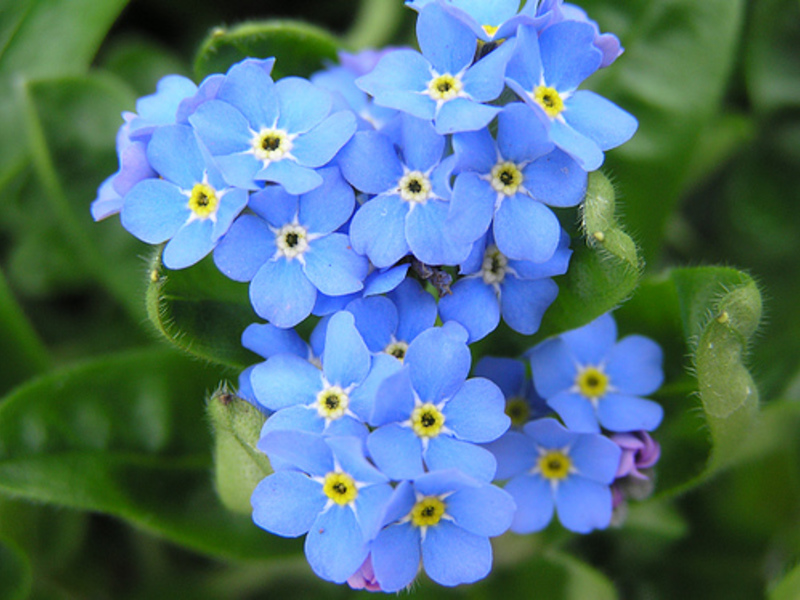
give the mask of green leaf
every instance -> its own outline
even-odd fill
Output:
[[[642,264],[638,254],[636,244],[620,225],[616,216],[616,196],[613,186],[606,177],[599,172],[591,173],[583,209],[582,228],[587,244],[576,247],[567,274],[555,279],[559,285],[559,294],[555,302],[546,312],[538,335],[543,336],[555,334],[582,326],[621,304],[633,293],[640,279]]]
[[[127,0],[23,0],[4,3],[0,10],[0,128],[6,140],[21,140],[24,134],[22,109],[15,99],[14,89],[19,83],[29,79],[82,73],[86,70],[110,26],[127,3]],[[18,143],[0,144],[0,189],[27,161],[26,149]]]
[[[28,597],[32,586],[32,575],[30,562],[23,552],[12,543],[6,540],[0,539],[0,600],[21,600]]]
[[[796,600],[800,595],[800,565],[796,565],[770,590],[768,596],[769,600]]]
[[[251,306],[246,284],[233,282],[220,273],[210,257],[187,269],[173,271],[167,270],[161,265],[160,248],[152,257],[146,296],[147,311],[151,322],[160,334],[180,349],[209,361],[239,370],[257,361],[258,357],[241,345],[241,335],[248,325],[258,320]]]
[[[194,69],[196,77],[200,79],[214,73],[225,73],[230,66],[248,57],[261,58],[275,57],[277,59],[272,75],[275,80],[289,75],[305,77],[322,68],[327,60],[334,62],[338,59],[336,53],[342,43],[326,30],[302,22],[287,20],[272,20],[274,21],[246,22],[230,29],[220,28],[214,29],[201,46],[195,61]]]
[[[348,46],[355,49],[376,48],[383,46],[391,40],[401,22],[404,15],[403,5],[395,0],[361,0],[353,25],[345,37]]]
[[[226,388],[222,388],[209,398],[207,410],[214,437],[214,465],[216,489],[223,504],[231,510],[248,515],[252,513],[250,498],[257,484],[272,472],[268,457],[256,447],[266,416],[251,404],[233,394]]]
[[[713,123],[719,111],[740,42],[739,34],[744,14],[744,0],[633,0],[623,3],[606,0],[588,0],[581,4],[604,31],[612,31],[619,36],[626,50],[616,63],[589,79],[587,84],[631,113],[639,120],[639,129],[631,141],[607,154],[606,166],[624,188],[626,221],[641,243],[643,256],[649,262],[659,254],[667,223],[693,168],[693,149],[707,124]]]
[[[21,498],[114,515],[154,534],[203,553],[225,558],[254,560],[300,550],[295,543],[274,538],[256,527],[248,518],[231,513],[218,502],[211,480],[211,441],[203,414],[203,398],[218,380],[218,373],[170,351],[154,349],[104,358],[43,377],[18,389],[0,404],[0,492]]]
[[[141,96],[153,94],[159,80],[168,74],[191,75],[188,66],[168,49],[146,38],[132,37],[127,37],[120,39],[110,39],[110,46],[103,52],[102,68],[106,71],[112,73],[133,87],[137,94]]]
[[[130,90],[111,76],[96,74],[92,75],[28,82],[22,90],[22,100],[25,106],[30,148],[47,203],[44,210],[53,216],[68,243],[73,262],[77,263],[127,309],[132,318],[139,321],[144,313],[141,282],[135,275],[143,269],[141,258],[144,246],[131,236],[123,234],[116,219],[97,224],[92,221],[89,210],[100,182],[117,169],[114,141],[116,132],[120,125],[120,109],[133,106],[134,98]]]

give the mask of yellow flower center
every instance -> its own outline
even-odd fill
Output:
[[[331,472],[326,475],[323,486],[323,491],[328,498],[340,505],[346,505],[352,502],[357,498],[358,492],[355,482],[352,477],[345,473],[341,472]]]
[[[543,86],[537,86],[534,90],[533,98],[541,106],[550,118],[556,118],[564,109],[564,104],[562,99],[558,92],[555,88]]]
[[[543,477],[550,480],[564,480],[569,474],[572,463],[571,459],[565,453],[555,450],[550,450],[538,458],[538,469]]]
[[[398,184],[398,190],[402,199],[408,202],[424,203],[430,197],[432,188],[430,181],[426,175],[419,171],[410,171],[401,178]]]
[[[459,78],[447,73],[433,78],[428,84],[428,93],[433,100],[440,101],[447,101],[457,97],[463,88],[463,84]]]
[[[443,426],[445,419],[444,415],[431,403],[426,403],[414,409],[411,416],[412,429],[419,437],[426,438],[430,438],[438,436]]]
[[[444,502],[435,496],[430,496],[423,498],[416,503],[412,509],[410,515],[410,519],[413,525],[417,527],[427,527],[437,525],[445,514],[446,506]]]
[[[500,252],[496,246],[492,245],[487,248],[484,255],[481,272],[484,283],[489,285],[502,283],[504,279],[507,269],[508,261],[507,257]]]
[[[609,380],[608,376],[600,370],[595,367],[589,366],[580,370],[576,379],[576,384],[581,394],[585,397],[593,399],[602,397],[607,391]]]
[[[343,389],[338,386],[331,386],[318,393],[317,398],[317,411],[320,416],[330,420],[334,420],[340,418],[345,414],[349,404],[349,396]]]
[[[281,129],[269,128],[264,128],[256,134],[252,140],[252,149],[255,156],[258,160],[265,161],[276,161],[282,159],[292,148],[292,142],[287,132]]]
[[[506,415],[510,418],[513,426],[520,427],[526,423],[530,418],[530,408],[525,398],[519,397],[512,397],[506,402],[505,411]]]
[[[196,183],[192,189],[188,203],[189,207],[197,218],[205,219],[216,213],[219,204],[219,200],[215,189],[207,184],[203,183]]]
[[[493,38],[500,26],[483,25],[482,28],[487,35],[491,38]]]
[[[404,359],[408,346],[407,342],[399,341],[388,344],[384,350],[384,352],[393,356],[402,362]]]
[[[523,180],[523,175],[520,169],[514,163],[506,161],[495,165],[491,172],[491,184],[494,190],[507,196],[512,196],[516,194]]]

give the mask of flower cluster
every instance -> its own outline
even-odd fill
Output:
[[[269,414],[258,445],[275,469],[252,493],[253,520],[266,530],[281,536],[304,536],[308,564],[323,579],[373,590],[396,591],[410,585],[422,567],[433,581],[452,586],[486,577],[493,561],[489,539],[510,529],[523,534],[545,528],[556,511],[563,526],[580,533],[610,525],[612,508],[628,495],[626,480],[641,479],[658,458],[658,445],[647,435],[661,422],[661,407],[643,397],[661,385],[660,349],[640,335],[618,341],[611,315],[534,347],[527,356],[533,377],[528,380],[522,360],[484,357],[470,379],[470,344],[491,334],[502,320],[517,333],[533,335],[559,290],[553,278],[568,271],[571,242],[551,207],[576,207],[585,195],[588,172],[600,168],[605,152],[629,140],[638,125],[631,115],[592,92],[578,89],[583,80],[621,55],[619,41],[562,0],[528,1],[520,11],[518,0],[414,0],[419,50],[399,49],[350,55],[310,78],[272,79],[273,59],[247,59],[197,85],[179,76],[164,77],[154,95],[139,99],[136,114],[126,112],[117,140],[121,168],[102,185],[91,212],[97,220],[119,212],[123,227],[146,243],[165,244],[162,263],[171,270],[189,267],[211,253],[218,269],[234,281],[248,282],[252,307],[267,323],[252,324],[243,334],[241,343],[265,359],[241,373],[239,393]],[[318,321],[307,342],[293,329],[312,315]]]

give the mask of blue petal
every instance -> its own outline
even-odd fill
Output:
[[[182,269],[195,264],[211,252],[215,245],[215,241],[212,237],[214,223],[209,220],[197,220],[187,224],[178,231],[167,244],[163,253],[163,264],[170,269]]]
[[[608,438],[602,435],[580,435],[570,449],[570,457],[577,472],[581,477],[607,485],[614,481],[620,462],[621,448]]]
[[[136,104],[136,110],[140,117],[132,122],[132,126],[144,127],[145,125],[136,122],[141,121],[149,125],[161,125],[175,122],[177,108],[182,99],[192,96],[197,90],[197,86],[188,78],[178,75],[168,75],[159,80],[156,93],[140,98]]]
[[[348,506],[334,505],[330,509],[320,515],[311,528],[306,538],[304,550],[309,564],[317,575],[326,580],[338,583],[343,583],[356,572],[368,555],[368,549],[352,509]]]
[[[299,221],[313,233],[329,233],[336,230],[349,219],[353,212],[355,204],[355,196],[352,188],[343,178],[338,168],[328,168],[317,171],[323,180],[323,184],[302,196],[299,203]]]
[[[485,484],[480,486],[457,491],[447,498],[447,514],[453,517],[456,525],[473,534],[494,537],[502,534],[510,527],[514,514],[516,506],[511,496],[500,488],[490,484]]]
[[[330,112],[332,105],[332,101],[330,93],[304,79],[297,77],[287,77],[282,79],[275,84],[275,91],[278,96],[280,107],[280,114],[276,126],[292,134],[303,133],[318,125]]]
[[[502,92],[505,86],[504,77],[506,65],[514,49],[513,44],[503,43],[468,69],[463,78],[464,92],[477,102],[488,102],[497,98]]]
[[[528,423],[523,427],[524,433],[532,439],[540,447],[548,449],[562,449],[570,447],[583,436],[568,430],[563,426],[554,418],[544,418],[540,419],[536,419]]]
[[[567,153],[557,149],[525,166],[523,173],[525,187],[533,198],[551,206],[563,207],[574,206],[580,203],[585,195],[588,175]]]
[[[195,112],[189,117],[189,121],[196,130],[198,135],[213,156],[222,156],[250,150],[252,134],[247,120],[242,113],[228,103],[217,100],[211,100],[199,106]]]
[[[253,175],[254,179],[275,182],[284,186],[287,192],[294,195],[300,195],[310,191],[322,184],[322,177],[313,169],[300,165],[288,158],[271,163]]]
[[[292,155],[296,157],[299,164],[309,167],[318,168],[330,162],[339,150],[343,147],[356,131],[356,121],[354,115],[348,111],[340,111],[331,115],[311,130],[297,137],[293,142]]]
[[[422,401],[436,403],[453,395],[461,386],[469,373],[471,357],[467,344],[455,340],[440,328],[431,328],[421,333],[409,346],[405,358],[405,364],[409,366],[411,379],[414,388]]]
[[[260,404],[272,410],[276,410],[297,404],[309,404],[315,401],[318,392],[323,388],[322,375],[319,369],[304,359],[291,354],[278,354],[263,363],[256,365],[251,373],[251,381],[254,392]]]
[[[309,351],[308,346],[294,329],[282,329],[270,324],[253,323],[246,328],[242,335],[241,343],[244,347],[267,359],[276,354],[287,353],[293,354],[301,358],[307,358]]]
[[[615,344],[617,336],[616,324],[611,314],[605,314],[581,328],[564,333],[562,337],[577,360],[584,365],[598,365],[603,362]]]
[[[448,230],[453,238],[460,241],[473,242],[486,233],[492,220],[497,194],[488,181],[480,177],[477,173],[465,172],[457,176],[454,187],[446,224]]]
[[[440,521],[438,525],[428,528],[426,537],[422,544],[423,565],[428,576],[434,581],[442,585],[453,586],[464,583],[471,583],[482,579],[490,572],[492,564],[492,549],[488,538],[468,532],[453,524],[446,521]]]
[[[348,294],[361,290],[369,267],[367,259],[352,250],[349,238],[343,234],[334,233],[312,241],[309,245],[309,249],[305,256],[305,272],[309,279],[321,292],[331,296],[336,296]]]
[[[350,229],[350,238],[354,249],[357,253],[368,256],[371,262],[377,267],[381,268],[391,266],[408,253],[408,246],[406,240],[406,216],[408,212],[408,204],[402,201],[399,196],[393,195],[374,198],[358,208],[351,222]]]
[[[388,478],[371,464],[364,456],[365,449],[364,440],[358,437],[337,436],[325,438],[325,442],[331,448],[343,471],[353,477],[356,481],[366,484],[380,484],[388,482]]]
[[[379,91],[374,98],[374,102],[378,105],[397,110],[415,117],[423,119],[431,120],[435,117],[436,111],[436,103],[429,95],[420,93],[415,91],[391,90]],[[386,132],[386,127],[382,130]]]
[[[432,295],[422,288],[419,282],[411,278],[407,278],[391,292],[388,295],[397,308],[399,319],[395,335],[396,339],[405,341],[410,343],[421,332],[434,325],[437,314],[436,302]]]
[[[472,241],[456,241],[447,234],[446,222],[449,208],[449,203],[431,199],[424,204],[413,206],[406,218],[405,236],[409,247],[414,255],[425,264],[438,265],[456,265],[463,261],[468,256]]]
[[[393,525],[383,530],[372,544],[371,548],[372,562],[375,576],[383,591],[388,593],[400,591],[410,585],[416,576],[419,568],[421,551],[419,530],[408,523]]]
[[[404,161],[409,169],[426,172],[439,163],[445,148],[446,140],[443,136],[438,134],[429,120],[421,119],[408,115],[402,115],[402,144]]]
[[[430,79],[430,63],[419,53],[412,50],[398,50],[385,54],[372,71],[356,80],[356,85],[361,89],[374,97],[388,90],[401,90],[417,92],[424,92]],[[431,106],[435,105],[434,101],[429,98]]]
[[[609,486],[575,476],[562,480],[557,488],[555,500],[560,521],[565,528],[580,533],[587,533],[597,528],[602,529],[609,526],[612,513],[612,498]]]
[[[428,450],[424,453],[425,465],[432,471],[443,469],[458,469],[463,473],[478,480],[488,482],[494,479],[497,465],[493,454],[485,448],[445,435],[440,435],[429,440]]]
[[[524,389],[525,381],[525,365],[519,360],[514,359],[489,356],[485,356],[478,361],[473,370],[474,376],[487,378],[498,385],[506,399],[521,395]]]
[[[159,244],[172,237],[180,229],[190,216],[187,199],[174,184],[158,179],[146,179],[137,184],[125,197],[121,212],[121,223],[125,229],[138,238],[150,244]]]
[[[439,312],[443,321],[456,321],[462,325],[468,330],[470,343],[482,339],[498,326],[500,319],[500,306],[493,287],[484,283],[481,277],[475,277],[459,280],[451,289],[451,294],[442,297],[439,302]]]
[[[483,0],[454,0],[453,4],[470,15],[478,24],[497,26],[516,15],[520,4],[519,0],[494,0],[490,2]]]
[[[387,377],[383,383],[378,388],[372,413],[369,419],[370,425],[379,426],[389,423],[405,421],[409,418],[414,407],[414,392],[408,367],[404,367],[399,371]]]
[[[250,281],[256,274],[259,268],[273,256],[276,250],[274,235],[265,221],[255,216],[246,214],[238,218],[233,224],[225,236],[221,239],[214,252],[214,261],[218,269],[229,278],[241,282]]]
[[[487,379],[479,378],[467,379],[464,384],[446,404],[443,410],[447,427],[452,430],[459,439],[477,443],[489,442],[501,436],[510,426],[510,418],[504,413],[505,403],[500,387]]]
[[[405,263],[390,268],[375,270],[372,271],[365,281],[365,285],[363,294],[365,297],[388,293],[395,289],[404,281],[411,264]]]
[[[280,258],[276,260],[270,260],[261,267],[253,278],[250,285],[250,299],[253,307],[258,315],[280,327],[293,327],[310,315],[316,299],[316,289],[305,274],[299,261]]]
[[[440,74],[449,73],[454,75],[458,73],[472,62],[476,49],[476,40],[471,30],[437,4],[431,4],[422,10],[417,20],[416,30],[418,42],[423,54],[431,63],[434,69]]]
[[[597,416],[594,408],[591,402],[579,394],[567,392],[563,392],[553,397],[546,399],[548,404],[561,418],[567,428],[575,432],[590,433],[599,433],[600,429]],[[605,401],[604,398],[601,403]]]
[[[556,298],[559,292],[557,284],[551,279],[526,280],[507,275],[501,286],[501,310],[504,321],[514,330],[525,335],[531,335],[538,331],[543,315]]]
[[[508,431],[498,439],[485,446],[494,455],[497,462],[497,468],[495,479],[502,480],[517,476],[527,471],[533,467],[538,456],[536,446],[530,437],[517,431]]]
[[[489,173],[497,161],[497,152],[494,139],[488,129],[482,129],[478,131],[463,132],[453,135],[452,140],[453,149],[458,158],[457,167],[458,171],[473,171],[485,174]]]
[[[281,429],[270,430],[268,429],[259,440],[257,445],[258,449],[270,456],[271,460],[278,460],[285,465],[317,477],[322,477],[334,469],[335,463],[332,451],[325,442],[323,437],[313,432]]]
[[[422,458],[422,446],[420,438],[416,436],[410,428],[401,426],[397,424],[389,424],[374,430],[367,439],[367,445],[370,455],[378,468],[391,479],[398,480],[412,479],[424,473]]]
[[[256,160],[255,156],[251,153],[246,151],[228,155],[220,155],[215,157],[216,162],[225,181],[230,185],[250,190],[256,190],[261,188],[262,186],[254,181],[254,177],[262,167],[261,161]]]
[[[281,185],[268,185],[263,189],[251,195],[249,208],[275,228],[279,228],[288,223],[292,223],[298,213],[299,197],[289,194]]]
[[[626,432],[642,430],[651,432],[659,426],[663,418],[663,408],[656,402],[638,397],[612,393],[608,393],[599,401],[597,413],[599,420],[603,427],[611,431]]]
[[[599,168],[603,163],[604,159],[604,155],[601,149],[593,140],[571,127],[568,123],[557,120],[552,122],[550,133],[551,138],[557,146],[574,158],[581,168],[587,171],[593,171]]]
[[[517,509],[510,529],[516,533],[525,534],[543,530],[552,520],[555,506],[550,485],[548,481],[538,476],[523,475],[513,479],[507,483],[504,489],[511,495],[517,505]]]
[[[450,134],[458,132],[473,131],[483,128],[500,112],[499,108],[483,104],[470,99],[458,97],[445,102],[435,114],[435,129],[440,134]]]
[[[216,222],[213,224],[212,237],[214,241],[218,241],[229,229],[233,221],[247,205],[249,193],[245,190],[228,188],[220,197],[220,202],[216,217]]]
[[[359,491],[358,496],[355,502],[356,516],[361,530],[366,541],[371,541],[377,536],[382,526],[382,522],[386,507],[392,495],[393,489],[388,483],[362,487]],[[328,438],[331,441],[336,438]],[[356,478],[361,482],[363,479]]]
[[[529,261],[510,261],[509,265],[514,271],[520,279],[538,279],[560,275],[567,272],[572,252],[569,248],[570,238],[566,231],[562,229],[558,247],[552,257],[547,261],[543,263],[533,263]]]
[[[253,507],[253,520],[259,526],[272,533],[286,537],[296,537],[308,532],[327,500],[322,491],[320,484],[313,481],[307,476],[296,472],[282,471],[273,474],[261,481],[254,490],[251,500]]]
[[[539,85],[542,79],[542,65],[538,40],[538,35],[535,29],[529,26],[520,26],[516,38],[515,50],[507,65],[506,72],[507,83],[514,82],[521,89],[529,92]]]
[[[566,104],[566,109],[563,113],[563,117],[571,127],[597,144],[601,150],[608,150],[616,147],[628,141],[634,134],[638,127],[638,122],[633,116],[606,99],[590,91],[579,91],[574,94]]]
[[[366,376],[369,371],[371,363],[371,355],[362,338],[355,327],[355,320],[352,314],[344,311],[340,311],[334,314],[328,323],[325,341],[325,353],[323,357],[323,372],[325,377],[330,384],[346,388],[353,384],[360,383]]]
[[[302,405],[294,405],[279,410],[270,415],[261,430],[261,436],[278,431],[298,431],[322,435],[326,424],[325,419],[321,417],[315,408]],[[281,469],[292,468],[296,466],[293,462],[287,462],[281,453],[270,455],[271,466],[276,471]],[[263,448],[263,443],[258,445]],[[262,451],[267,452],[266,447]],[[339,418],[336,422],[343,420]]]
[[[547,154],[553,149],[553,144],[549,138],[547,126],[529,107],[522,103],[517,102],[506,105],[498,118],[498,124],[497,143],[503,158],[518,163],[526,163]],[[531,181],[526,176],[523,183],[529,190]]]
[[[368,298],[358,299],[348,304],[347,310],[355,316],[356,327],[363,337],[366,344],[372,352],[382,352],[390,342],[398,324],[398,312],[393,302],[384,296],[377,296]]]
[[[260,66],[251,61],[244,61],[233,66],[229,70],[224,81],[220,87],[217,97],[236,107],[248,120],[253,130],[257,131],[265,127],[273,127],[278,116],[279,110],[278,98],[275,92],[275,86],[269,74]]]
[[[147,147],[147,157],[152,168],[168,181],[175,183],[184,190],[190,191],[196,183],[202,182],[205,164],[193,128],[181,125],[172,125],[156,128]]]
[[[663,353],[660,346],[651,339],[637,335],[632,335],[622,339],[606,354],[606,373],[609,377],[612,385],[623,394],[640,395],[646,395],[655,392],[663,382]]]
[[[561,227],[557,218],[550,209],[541,203],[519,194],[504,199],[495,215],[493,229],[494,235],[498,249],[510,259],[525,260],[541,263],[551,258],[558,246],[561,235]]]
[[[372,366],[368,375],[350,395],[350,409],[363,420],[367,421],[373,413],[374,402],[378,389],[386,378],[400,370],[402,364],[392,356],[385,354],[380,354],[373,357]]]
[[[540,49],[546,84],[562,92],[574,90],[581,82],[598,69],[602,59],[602,53],[593,46],[595,35],[594,29],[590,24],[573,21],[564,21],[546,29],[539,38]]]
[[[344,147],[338,157],[338,162],[345,178],[350,183],[358,190],[372,194],[379,194],[396,187],[403,174],[403,169],[395,148],[389,138],[377,132],[358,132]]]
[[[578,367],[567,343],[562,339],[557,338],[545,341],[532,349],[529,354],[533,380],[536,390],[543,398],[548,399],[564,391],[568,390],[574,385],[578,372]]]

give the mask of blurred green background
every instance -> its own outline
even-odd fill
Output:
[[[413,43],[414,15],[399,0],[313,1],[0,0],[0,472],[0,599],[349,597],[358,593],[317,580],[304,563],[301,541],[276,539],[222,506],[214,493],[213,438],[204,402],[223,380],[235,382],[239,367],[256,359],[238,348],[238,326],[251,321],[245,286],[217,282],[212,297],[199,297],[217,278],[209,265],[167,277],[152,261],[152,250],[124,233],[116,217],[95,225],[88,212],[99,183],[117,169],[114,139],[122,110],[134,110],[136,97],[152,93],[159,78],[173,72],[196,78],[245,51],[273,49],[281,64],[308,75],[337,44],[349,49]],[[792,600],[800,596],[800,478],[800,343],[800,209],[800,4],[794,0],[586,0],[581,4],[603,29],[618,34],[627,52],[611,67],[586,83],[637,116],[641,129],[630,143],[609,153],[603,170],[617,188],[617,207],[606,214],[584,216],[589,233],[596,218],[639,246],[632,258],[620,247],[596,248],[576,239],[576,258],[596,274],[593,300],[569,295],[573,280],[564,279],[560,303],[542,325],[549,334],[581,323],[627,299],[617,314],[623,333],[640,332],[657,339],[667,351],[667,383],[657,397],[668,413],[658,437],[664,450],[654,497],[631,506],[624,525],[584,537],[569,535],[556,525],[539,535],[496,539],[495,573],[478,585],[443,591],[422,580],[410,593],[414,597],[583,599],[588,598],[703,598]],[[235,27],[244,20],[297,19],[329,31],[257,26],[245,33]],[[217,429],[216,452],[222,457],[226,433]],[[577,230],[577,215],[566,211],[562,218]]]

